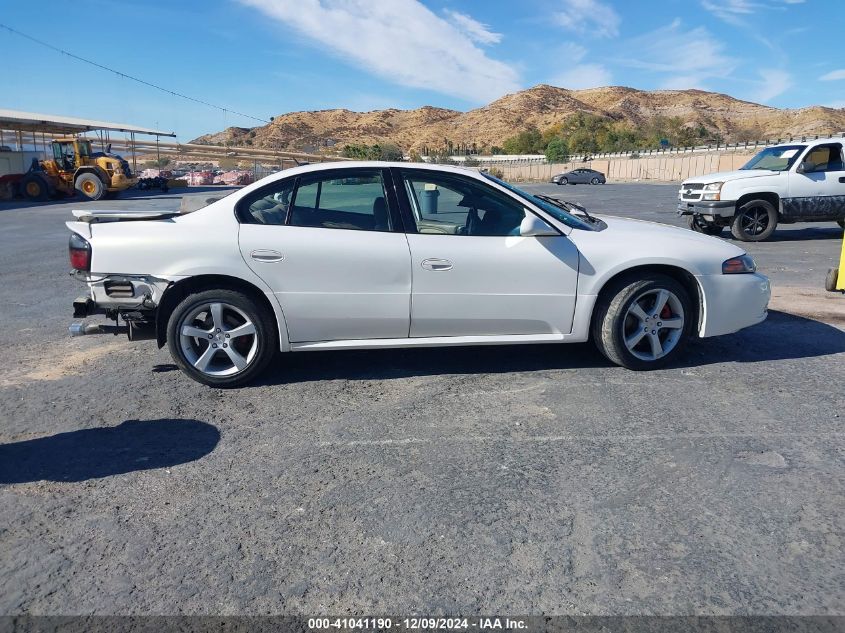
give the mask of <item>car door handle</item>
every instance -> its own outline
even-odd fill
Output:
[[[265,263],[270,263],[282,261],[284,258],[283,254],[274,250],[266,250],[260,249],[258,250],[254,250],[249,254],[254,260]]]
[[[422,261],[421,266],[425,269],[433,271],[449,271],[452,267],[452,262],[444,259],[431,258]]]
[[[840,183],[845,183],[845,177],[840,177],[839,180]]]

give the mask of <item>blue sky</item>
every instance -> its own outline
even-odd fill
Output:
[[[816,104],[845,108],[845,0],[421,0],[203,0],[128,2],[111,0],[35,1],[1,0],[0,22],[79,55],[194,97],[263,119],[289,111],[337,108],[361,110],[429,105],[468,110],[511,92],[544,82],[572,89],[616,84],[647,89],[697,87],[779,107],[799,107]],[[0,55],[4,68],[0,82],[0,107],[118,121],[175,130],[182,141],[232,125],[253,126],[256,121],[170,96],[51,51],[0,28]]]

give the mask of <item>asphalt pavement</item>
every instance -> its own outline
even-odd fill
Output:
[[[259,384],[236,390],[213,390],[186,379],[153,341],[134,344],[112,336],[69,338],[70,302],[83,288],[67,275],[66,227],[72,207],[178,209],[180,191],[99,202],[0,203],[0,340],[4,361],[0,367],[0,614],[596,614],[736,614],[845,615],[843,571],[845,331],[837,323],[776,311],[764,323],[736,334],[695,342],[679,365],[641,374],[612,366],[588,344],[287,354]],[[817,289],[837,255],[843,233],[833,223],[787,227],[771,242],[747,247],[776,287]],[[528,186],[585,204],[591,210],[681,225],[674,213],[677,185],[627,184],[599,186]]]

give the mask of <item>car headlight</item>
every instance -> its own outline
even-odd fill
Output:
[[[729,259],[723,262],[722,267],[722,274],[735,274],[752,273],[756,272],[756,265],[752,257],[748,254],[745,254]]]
[[[715,182],[706,184],[703,188],[702,200],[720,200],[720,195],[721,187],[723,186],[724,182]]]

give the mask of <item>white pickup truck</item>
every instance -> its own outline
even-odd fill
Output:
[[[842,151],[845,138],[830,138],[780,144],[764,149],[738,170],[690,178],[683,183],[679,192],[678,213],[689,216],[689,225],[693,230],[711,235],[719,235],[725,226],[729,226],[734,237],[742,241],[761,241],[769,238],[779,223],[835,221],[845,229],[845,156]]]

